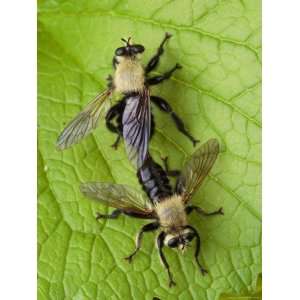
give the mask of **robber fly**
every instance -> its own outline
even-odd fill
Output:
[[[188,224],[187,217],[192,211],[208,216],[219,214],[223,214],[223,209],[221,208],[213,212],[208,213],[199,207],[187,204],[193,195],[200,186],[211,169],[219,153],[219,142],[215,139],[210,139],[197,150],[194,153],[185,164],[181,172],[168,170],[167,163],[164,169],[152,159],[150,155],[148,154],[144,164],[137,172],[138,179],[148,197],[128,186],[108,183],[96,183],[94,182],[82,184],[80,188],[82,193],[86,196],[116,208],[111,214],[107,215],[98,214],[97,219],[104,218],[108,218],[112,219],[116,218],[122,213],[129,216],[146,219],[154,219],[154,221],[143,226],[137,235],[136,243],[136,247],[133,253],[125,258],[130,262],[141,247],[143,233],[160,229],[162,230],[157,237],[157,244],[161,260],[168,273],[169,279],[169,286],[175,285],[169,265],[163,252],[163,245],[184,251],[190,242],[194,239],[196,240],[196,247],[194,255],[197,264],[200,270],[203,275],[207,272],[199,262],[200,244],[200,238],[198,233],[195,228]],[[174,191],[169,182],[168,176],[173,175],[177,176],[177,182]]]
[[[78,142],[97,127],[99,119],[103,113],[105,105],[114,92],[118,92],[123,94],[123,98],[116,104],[110,108],[106,115],[106,125],[109,130],[118,135],[113,147],[116,149],[122,136],[124,137],[126,149],[130,160],[136,163],[137,168],[142,166],[147,154],[149,140],[153,133],[154,125],[154,121],[150,109],[150,100],[163,111],[170,114],[178,130],[188,137],[192,141],[194,145],[198,142],[186,129],[181,119],[173,111],[168,102],[160,97],[150,95],[149,86],[158,84],[171,77],[172,73],[177,69],[182,67],[177,63],[172,69],[161,75],[150,77],[147,75],[158,66],[160,57],[164,51],[164,45],[171,35],[167,32],[156,53],[150,60],[145,69],[141,64],[139,56],[143,53],[145,49],[143,45],[137,44],[131,44],[130,38],[121,40],[125,42],[125,46],[116,49],[113,61],[113,66],[115,70],[114,76],[109,76],[107,89],[96,97],[93,101],[68,124],[58,138],[57,143],[57,148],[61,150],[69,147]],[[112,121],[115,120],[116,124]]]

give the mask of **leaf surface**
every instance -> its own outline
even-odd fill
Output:
[[[41,299],[151,299],[155,296],[161,299],[199,299],[218,300],[221,294],[243,294],[246,290],[250,294],[255,291],[257,275],[261,272],[261,206],[260,202],[261,134],[260,104],[261,100],[260,25],[260,1],[252,0],[137,1],[106,0],[66,1],[40,0],[38,7],[38,164],[39,169],[38,210],[38,294]],[[136,232],[146,221],[124,217],[114,220],[99,222],[95,220],[96,211],[109,212],[108,208],[89,201],[80,194],[79,183],[90,181],[114,182],[138,187],[135,171],[128,161],[123,143],[116,152],[110,146],[116,137],[108,132],[102,119],[97,130],[79,144],[63,152],[56,151],[55,142],[62,129],[94,96],[105,88],[107,75],[113,72],[111,62],[114,50],[121,45],[120,38],[129,36],[145,46],[144,64],[152,56],[166,31],[171,32],[174,37],[169,41],[156,74],[160,74],[178,62],[183,66],[170,80],[152,89],[152,93],[164,97],[181,117],[192,134],[203,142],[214,137],[220,141],[222,151],[210,175],[193,199],[193,203],[209,211],[224,206],[225,217],[201,218],[193,214],[188,220],[199,230],[202,239],[201,260],[209,271],[209,276],[202,277],[193,260],[193,246],[184,256],[170,249],[165,250],[178,286],[168,289],[167,275],[160,263],[154,241],[155,234],[150,233],[144,237],[142,249],[130,266],[123,258],[133,251]],[[156,123],[156,132],[149,146],[156,160],[168,155],[171,168],[180,169],[186,159],[194,150],[190,142],[176,130],[169,116],[153,107]]]

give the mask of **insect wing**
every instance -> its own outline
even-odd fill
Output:
[[[217,158],[219,151],[219,142],[215,139],[210,139],[197,150],[194,153],[191,157],[185,164],[178,179],[176,187],[176,192],[184,195],[184,203],[188,202],[192,195],[200,186],[208,174]]]
[[[111,94],[111,90],[107,90],[102,93],[96,96],[96,98],[86,106],[86,108],[77,115],[65,128],[58,138],[56,145],[59,150],[63,150],[77,143],[86,136],[94,129],[97,127],[99,118],[105,109],[105,104],[107,99]]]
[[[89,182],[80,185],[80,189],[82,193],[86,196],[90,198],[101,202],[109,206],[121,209],[129,213],[135,213],[139,215],[147,216],[151,216],[154,212],[153,207],[149,199],[141,193],[133,188],[128,186],[110,183]]]
[[[150,97],[148,89],[144,89],[140,94],[127,98],[126,106],[124,111],[122,120],[123,126],[123,135],[125,143],[126,150],[130,161],[131,161],[135,164],[137,168],[141,167],[147,155],[148,149],[148,145],[150,137],[151,125]]]

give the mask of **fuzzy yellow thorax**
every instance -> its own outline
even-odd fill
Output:
[[[159,218],[160,224],[162,227],[166,227],[167,228],[171,231],[176,231],[181,229],[182,227],[187,225],[187,221],[184,203],[183,204],[182,197],[178,195],[175,195],[162,201],[156,204],[156,212]]]
[[[118,63],[114,77],[114,86],[117,92],[125,93],[130,92],[136,92],[144,90],[144,78],[145,80],[144,70],[141,64],[137,58],[129,57],[118,57]]]

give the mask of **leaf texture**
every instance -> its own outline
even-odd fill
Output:
[[[161,1],[113,0],[107,1],[41,0],[38,4],[38,154],[39,181],[38,188],[38,299],[151,299],[155,296],[161,299],[191,299],[218,300],[221,294],[255,293],[257,276],[261,271],[261,119],[260,115],[261,97],[261,63],[260,59],[261,35],[260,23],[261,3],[256,0],[235,0],[221,1],[213,0]],[[78,144],[64,151],[56,151],[55,143],[59,134],[67,123],[106,86],[106,77],[113,72],[111,62],[114,50],[121,45],[120,37],[129,37],[145,46],[144,64],[152,56],[166,31],[173,34],[167,45],[156,74],[161,74],[179,62],[184,68],[176,71],[171,79],[152,89],[152,94],[164,97],[183,120],[191,133],[203,142],[211,138],[217,138],[221,146],[220,154],[210,174],[191,201],[207,210],[213,210],[223,205],[225,215],[221,217],[204,218],[194,215],[189,217],[189,222],[199,230],[202,242],[201,260],[210,273],[207,277],[201,276],[194,262],[192,248],[183,256],[169,248],[165,250],[178,286],[169,290],[166,272],[160,264],[152,233],[145,235],[141,251],[130,266],[123,258],[133,251],[136,232],[146,221],[123,217],[98,223],[94,218],[97,211],[104,213],[111,211],[106,207],[87,200],[80,192],[79,187],[82,182],[95,181],[125,184],[139,189],[135,171],[127,158],[123,142],[116,152],[110,146],[116,137],[107,131],[103,119],[96,130]],[[168,155],[171,169],[180,169],[194,149],[189,141],[177,131],[170,117],[153,107],[156,124],[156,132],[150,144],[150,150],[156,160]]]

